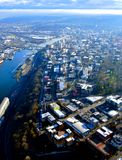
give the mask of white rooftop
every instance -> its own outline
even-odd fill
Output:
[[[69,142],[76,140],[72,137],[69,137],[65,140],[68,142]]]
[[[108,100],[112,101],[118,105],[122,105],[122,96],[116,95],[115,96],[111,95],[112,96],[108,96],[107,99]]]
[[[100,121],[94,117],[91,117],[89,118],[91,122],[92,121],[94,123],[98,123]]]
[[[73,124],[74,129],[75,128],[80,132],[83,134],[89,131],[89,130],[85,125],[85,124],[79,121]]]
[[[78,86],[79,84],[81,88],[85,90],[86,90],[93,87],[92,85],[83,83],[78,83]]]
[[[108,112],[108,115],[112,117],[119,115],[118,114],[118,112],[114,110],[112,110]]]
[[[72,117],[68,118],[67,117],[67,121],[71,123],[79,122],[78,121],[76,118]]]
[[[111,130],[104,126],[102,128],[97,130],[97,134],[98,133],[104,137],[106,137],[113,133]]]
[[[93,103],[102,99],[104,98],[101,96],[89,96],[91,97],[87,97],[85,98]]]
[[[66,107],[70,110],[74,112],[75,110],[76,112],[77,108],[72,106],[73,105],[67,105]]]
[[[60,110],[54,110],[54,112],[57,116],[61,117],[65,117],[65,114]]]
[[[50,121],[55,121],[55,117],[54,117],[48,112],[42,114],[42,119],[48,118]]]

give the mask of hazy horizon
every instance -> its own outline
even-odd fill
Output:
[[[70,15],[122,15],[122,10],[108,9],[110,10],[106,9],[3,9],[1,10],[0,11],[0,19],[2,19],[7,17],[11,17],[15,16],[14,17],[30,15],[30,16],[35,15],[33,16],[38,15],[36,16],[41,15],[62,15],[60,14],[65,15],[63,14]]]
[[[0,18],[5,18],[11,16],[29,15],[48,14],[54,15],[59,14],[78,15],[122,15],[122,0],[80,0],[38,0],[39,1],[31,0],[0,0]]]

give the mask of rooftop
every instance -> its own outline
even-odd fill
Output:
[[[93,103],[95,103],[95,102],[100,100],[104,98],[101,96],[89,96],[91,97],[86,97],[87,100]]]
[[[107,137],[113,133],[111,130],[104,126],[102,128],[97,130],[97,134],[98,133],[104,137]]]

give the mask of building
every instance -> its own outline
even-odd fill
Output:
[[[103,112],[95,111],[93,114],[95,118],[96,118],[100,121],[104,123],[108,121],[108,116],[102,113]]]
[[[46,119],[51,123],[55,121],[56,120],[54,116],[53,116],[48,112],[44,113],[42,115],[42,121]]]
[[[119,112],[118,114],[118,111],[114,110],[112,106],[107,104],[104,105],[98,106],[97,105],[97,109],[101,112],[110,117],[110,118],[118,116]]]
[[[120,114],[118,112],[114,110],[110,110],[107,114],[109,117],[114,118],[112,117],[116,117]]]
[[[95,103],[103,99],[103,97],[101,96],[88,96],[90,97],[86,97],[86,100],[91,104]]]
[[[53,137],[53,140],[57,147],[63,147],[65,144],[66,138],[68,138],[69,134],[64,130],[59,130],[58,132],[57,130]]]
[[[67,126],[68,124],[71,128],[72,127],[73,130],[78,134],[84,136],[86,136],[89,132],[90,131],[85,124],[86,123],[81,122],[77,119],[73,117],[69,118],[66,120]]]
[[[121,109],[122,105],[122,97],[118,95],[112,96],[113,95],[109,96],[108,96],[106,100],[109,104],[111,104],[116,107]]]
[[[92,117],[89,118],[89,119],[92,125],[93,124],[95,126],[97,126],[99,122],[100,121],[96,118],[92,116]]]
[[[96,132],[98,136],[99,136],[103,139],[105,140],[106,139],[110,138],[113,133],[113,131],[112,131],[106,127],[104,125],[102,128],[97,130],[97,132]]]
[[[73,105],[70,104],[65,107],[70,111],[73,112],[77,111],[77,108]]]
[[[71,99],[71,101],[79,107],[83,107],[84,105],[82,102],[76,99]]]
[[[77,86],[78,89],[80,89],[81,94],[89,95],[93,90],[93,85],[88,84],[84,83],[78,83]]]
[[[75,140],[73,136],[73,132],[68,128],[65,128],[63,123],[61,122],[57,122],[55,125],[47,127],[46,130],[47,130],[47,134],[50,140],[58,147],[68,146],[72,145]]]
[[[51,109],[55,110],[59,110],[60,108],[60,107],[57,103],[53,102],[54,103],[50,103],[50,105]]]
[[[3,116],[10,103],[9,98],[7,97],[5,97],[0,105],[0,118]]]
[[[50,106],[51,108],[58,118],[64,118],[66,116],[63,111],[61,111],[60,107],[57,103],[53,102],[55,103],[51,103]]]
[[[75,138],[73,137],[70,137],[66,138],[67,147],[68,146],[69,146],[73,144],[75,140]]]
[[[74,122],[73,127],[76,131],[77,132],[80,134],[84,135],[83,136],[87,135],[89,130],[84,123],[83,123],[79,121],[75,123]]]
[[[65,114],[60,110],[54,110],[54,112],[58,117],[59,118],[64,118],[65,116]]]
[[[58,86],[60,91],[63,91],[65,88],[65,81],[64,77],[59,77],[57,81],[58,81]]]
[[[118,134],[116,135],[114,135],[110,143],[112,146],[118,149],[122,149],[122,135]]]

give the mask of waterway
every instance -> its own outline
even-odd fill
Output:
[[[4,61],[1,65],[0,63],[0,103],[4,97],[9,95],[12,90],[12,89],[17,83],[16,79],[14,78],[14,74],[13,72],[17,67],[19,64],[23,62],[26,57],[26,55],[31,51],[25,50],[20,51],[16,52],[14,57],[13,60],[8,60]]]
[[[1,101],[4,97],[9,95],[12,90],[12,89],[17,83],[17,81],[15,80],[13,72],[21,62],[25,59],[26,55],[28,55],[30,51],[28,50],[21,50],[23,51],[16,52],[16,53],[13,60],[8,60],[4,62],[1,64],[0,65],[0,103]],[[67,37],[62,37],[58,38],[55,38],[51,40],[50,40],[45,43],[40,44],[38,49],[40,50],[42,48],[46,47],[46,45],[50,45],[53,44],[58,41],[65,39]]]

